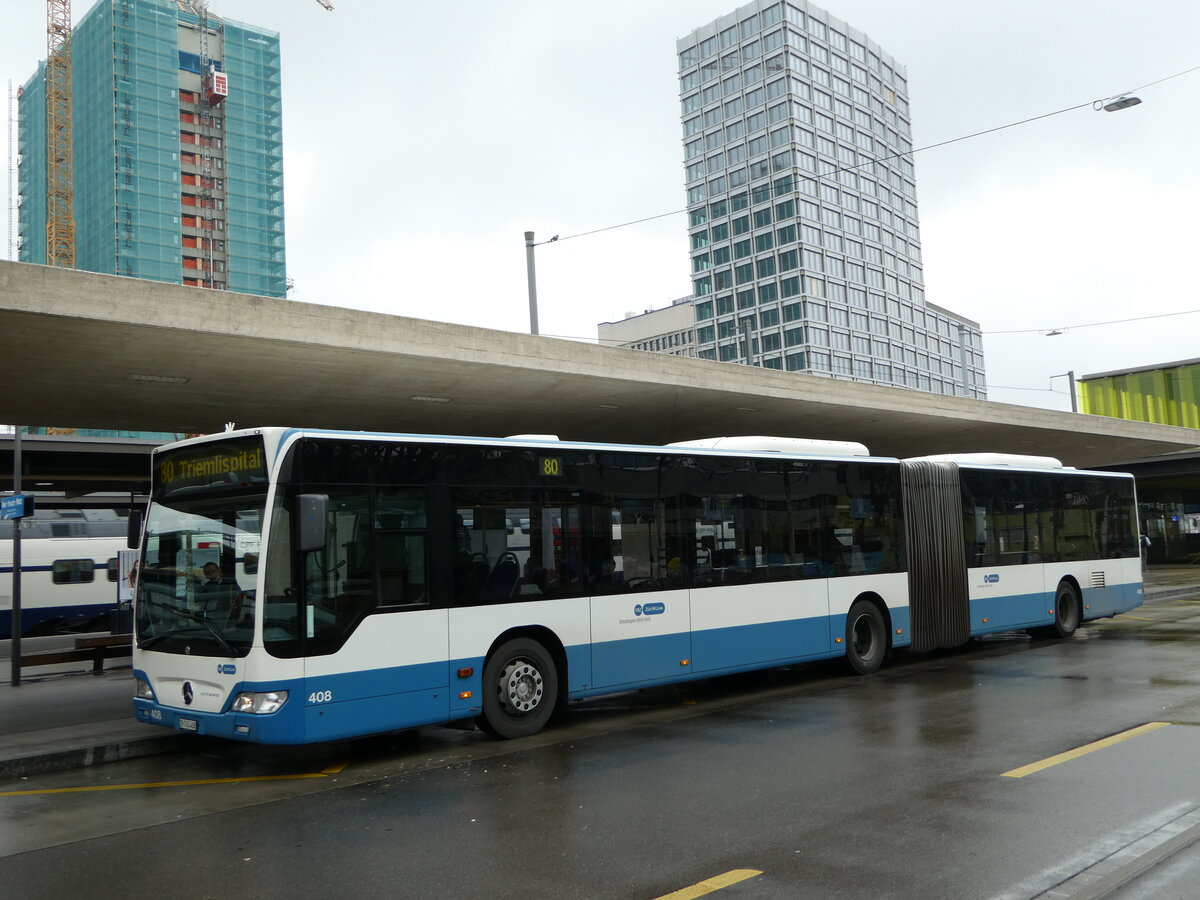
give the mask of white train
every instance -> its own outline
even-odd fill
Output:
[[[127,519],[123,511],[108,509],[50,510],[42,509],[22,524],[21,553],[21,630],[23,635],[108,630],[109,615],[117,603],[119,582],[122,574],[118,570],[118,552],[126,547]],[[0,529],[0,639],[11,638],[13,580],[11,522],[4,522]]]

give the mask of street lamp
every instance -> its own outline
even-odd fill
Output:
[[[1139,104],[1142,102],[1139,97],[1126,95],[1113,98],[1104,103],[1101,107],[1102,111],[1111,112],[1119,111]]]
[[[534,247],[540,245],[534,242],[534,232],[527,230],[524,234],[526,250],[528,293],[529,299],[530,331],[531,335],[539,335],[536,287],[536,278],[534,254]],[[540,243],[551,243],[560,239],[558,234],[546,241]]]
[[[1071,404],[1071,410],[1074,414],[1078,412],[1075,377],[1073,369],[1068,372],[1050,376],[1050,380],[1057,377],[1067,377],[1069,380],[1069,385]]]
[[[1093,104],[1094,109],[1109,112],[1120,111],[1139,104],[1143,102],[1138,97],[1129,95],[1122,95],[1098,101]],[[1050,376],[1051,379],[1066,376],[1069,380],[1069,385],[1072,413],[1078,413],[1078,407],[1074,371],[1070,369],[1068,372]],[[1055,328],[1042,333],[1046,336],[1059,336],[1065,333],[1065,329]]]

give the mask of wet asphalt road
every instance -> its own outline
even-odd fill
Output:
[[[1200,836],[1200,682],[1200,602],[1166,599],[1113,621],[1086,625],[1073,641],[1041,642],[1009,635],[931,658],[904,657],[874,677],[852,679],[829,664],[743,676],[580,705],[559,726],[526,741],[499,743],[474,733],[437,729],[344,745],[297,750],[232,746],[3,783],[0,791],[70,791],[0,796],[0,884],[8,897],[63,897],[86,889],[101,896],[413,897],[658,898],[736,869],[761,872],[710,894],[714,899],[814,897],[1094,897],[1194,897],[1200,852],[1186,840],[1193,826]],[[1151,722],[1171,724],[1020,777],[1004,773]],[[1172,838],[1183,847],[1159,861]]]

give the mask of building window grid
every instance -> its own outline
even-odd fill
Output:
[[[915,206],[906,203],[901,196],[889,190],[888,186],[900,188],[903,193],[910,197],[915,195],[911,182],[911,168],[890,166],[880,162],[871,167],[877,181],[868,180],[862,186],[868,195],[875,197],[865,211],[877,222],[891,224],[893,220],[893,212],[888,207],[895,206],[896,229],[913,240],[911,244],[903,240],[898,240],[894,232],[880,228],[876,233],[881,235],[880,244],[900,250],[900,258],[893,256],[882,256],[882,246],[874,248],[880,251],[883,263],[889,271],[880,275],[885,276],[888,293],[921,300],[923,292],[910,281],[891,275],[891,271],[904,271],[905,257],[919,263],[919,246],[916,242],[917,229],[915,223],[900,217],[900,210],[915,217]],[[907,141],[909,124],[903,112],[907,107],[903,94],[906,89],[906,83],[902,76],[892,70],[890,66],[880,63],[878,56],[872,53],[870,57],[872,69],[878,71],[881,64],[893,81],[894,87],[885,86],[876,75],[871,75],[870,111],[876,114],[871,117],[872,130],[881,137],[885,135],[889,138],[891,146],[880,140],[882,155],[908,151],[912,147]],[[833,71],[850,75],[852,70],[849,60],[816,43],[809,43],[810,48],[821,61],[831,66]],[[826,130],[866,150],[866,135],[851,128],[849,122],[838,122],[836,118],[830,118],[830,125]],[[765,95],[759,94],[757,88],[749,92],[752,101],[746,105],[744,122],[756,130],[765,124],[765,116],[760,117],[759,112],[751,107],[757,107]],[[832,153],[828,153],[825,160],[827,168],[836,168],[835,159],[844,164],[859,160],[854,150],[844,144],[840,151],[835,147]],[[754,30],[746,31],[748,20],[741,22],[743,43],[742,48],[755,46],[754,52],[747,52],[741,62],[759,58],[760,49],[755,40],[747,40],[747,35],[760,34]],[[862,117],[855,117],[855,106],[840,102],[829,107],[844,120],[858,120],[858,124],[862,125]],[[834,80],[835,92],[847,97],[854,97],[850,83],[837,84],[837,76],[826,73],[824,80],[819,73],[817,82]],[[729,77],[722,93],[722,100],[729,98],[729,90],[745,91],[741,80]],[[855,49],[862,46],[852,41],[847,48],[845,38],[841,36],[841,46],[836,49],[852,58],[857,58]],[[760,235],[757,227],[749,234],[760,250],[774,238]],[[853,67],[853,80],[861,82],[863,78],[861,67]],[[791,28],[785,28],[788,46],[794,46]],[[788,6],[790,23],[793,11],[797,18],[803,19],[803,14]],[[836,188],[830,188],[831,201],[837,202]],[[714,77],[719,73],[715,66],[705,79]],[[775,269],[774,260],[764,268],[769,272]],[[737,140],[742,132],[740,128],[731,132]],[[847,194],[853,198],[856,208],[858,204],[857,195]],[[885,278],[879,277],[880,289],[884,287]],[[809,35],[810,42],[814,37],[823,39],[824,35]],[[839,34],[831,29],[827,34],[832,37]],[[913,273],[919,277],[921,271],[915,267]],[[717,98],[714,93],[708,96],[716,103]],[[764,223],[759,219],[754,225],[762,227]],[[735,115],[743,115],[743,110],[738,109]],[[814,255],[811,260],[815,261],[821,258]],[[813,285],[823,284],[813,279]],[[723,49],[734,45],[728,42]],[[746,74],[744,65],[740,75]],[[732,67],[728,66],[722,71],[728,71]],[[725,123],[724,128],[728,129],[729,123]],[[778,146],[780,142],[775,140],[774,145]],[[755,197],[761,201],[766,197]],[[715,45],[709,44],[709,50]],[[757,267],[761,273],[763,267]],[[841,210],[830,210],[836,213]],[[887,126],[894,125],[894,129]]]

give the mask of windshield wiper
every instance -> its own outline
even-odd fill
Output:
[[[139,649],[147,650],[171,637],[175,637],[176,633],[170,633],[158,634],[150,637],[144,640],[138,645]]]
[[[220,633],[213,626],[210,620],[204,616],[179,607],[163,603],[162,606],[180,617],[197,623],[203,626],[217,643],[227,656],[233,658],[238,655],[233,648]],[[148,639],[140,645],[140,649],[148,649],[152,646],[170,637],[178,637],[177,633],[173,632],[154,636]]]
[[[173,631],[154,635],[138,640],[137,645],[139,649],[149,649],[176,635]],[[174,610],[175,607],[162,600],[149,594],[145,594],[138,598],[139,606],[145,605]]]

